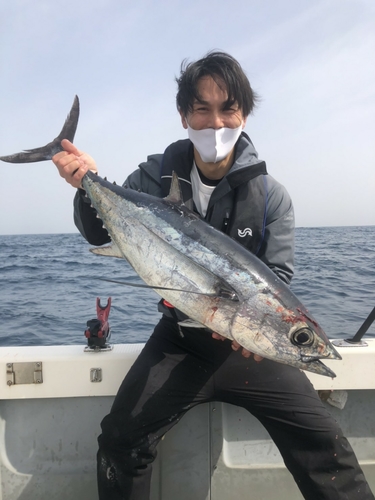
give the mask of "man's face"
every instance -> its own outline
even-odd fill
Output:
[[[194,102],[192,111],[185,116],[180,112],[183,127],[187,130],[187,125],[196,130],[200,130],[209,128],[218,129],[225,127],[234,129],[241,125],[244,129],[246,122],[246,117],[243,116],[242,111],[235,102],[231,107],[226,106],[228,97],[224,82],[221,89],[211,76],[205,76],[200,79],[198,83],[198,93],[201,99]]]

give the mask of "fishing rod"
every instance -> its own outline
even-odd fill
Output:
[[[360,343],[362,338],[369,328],[375,319],[375,306],[372,311],[370,313],[353,338],[349,339],[346,339],[346,343],[347,342],[354,344]]]

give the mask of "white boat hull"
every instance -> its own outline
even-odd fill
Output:
[[[85,353],[82,346],[0,347],[0,500],[96,500],[96,440],[100,430],[100,421],[108,412],[120,384],[141,349],[143,344],[118,345],[110,352]],[[251,499],[302,500],[301,496],[278,451],[267,433],[257,420],[241,408],[219,403],[200,405],[189,412],[167,435],[160,443],[152,481],[152,500],[226,500],[233,497]],[[339,422],[352,445],[373,491],[375,486],[375,339],[367,341],[368,347],[347,347],[338,349],[344,360],[326,362],[337,374],[335,380],[306,372],[315,388],[330,397],[329,409]]]

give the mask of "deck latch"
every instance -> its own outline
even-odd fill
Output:
[[[9,386],[21,384],[39,384],[43,383],[42,362],[38,361],[39,362],[27,362],[7,363],[6,365],[7,385]]]
[[[90,378],[91,382],[101,382],[102,380],[102,369],[100,368],[92,368],[90,371]]]

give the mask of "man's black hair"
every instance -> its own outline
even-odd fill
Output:
[[[251,87],[249,80],[237,60],[225,52],[216,51],[212,51],[198,61],[190,63],[184,60],[181,65],[180,77],[175,79],[178,85],[178,91],[176,97],[176,102],[178,110],[185,116],[192,111],[194,102],[200,100],[197,86],[200,79],[206,76],[211,76],[220,88],[228,92],[227,108],[236,103],[237,103],[242,112],[243,116],[246,117],[252,112],[257,101],[258,97]]]

